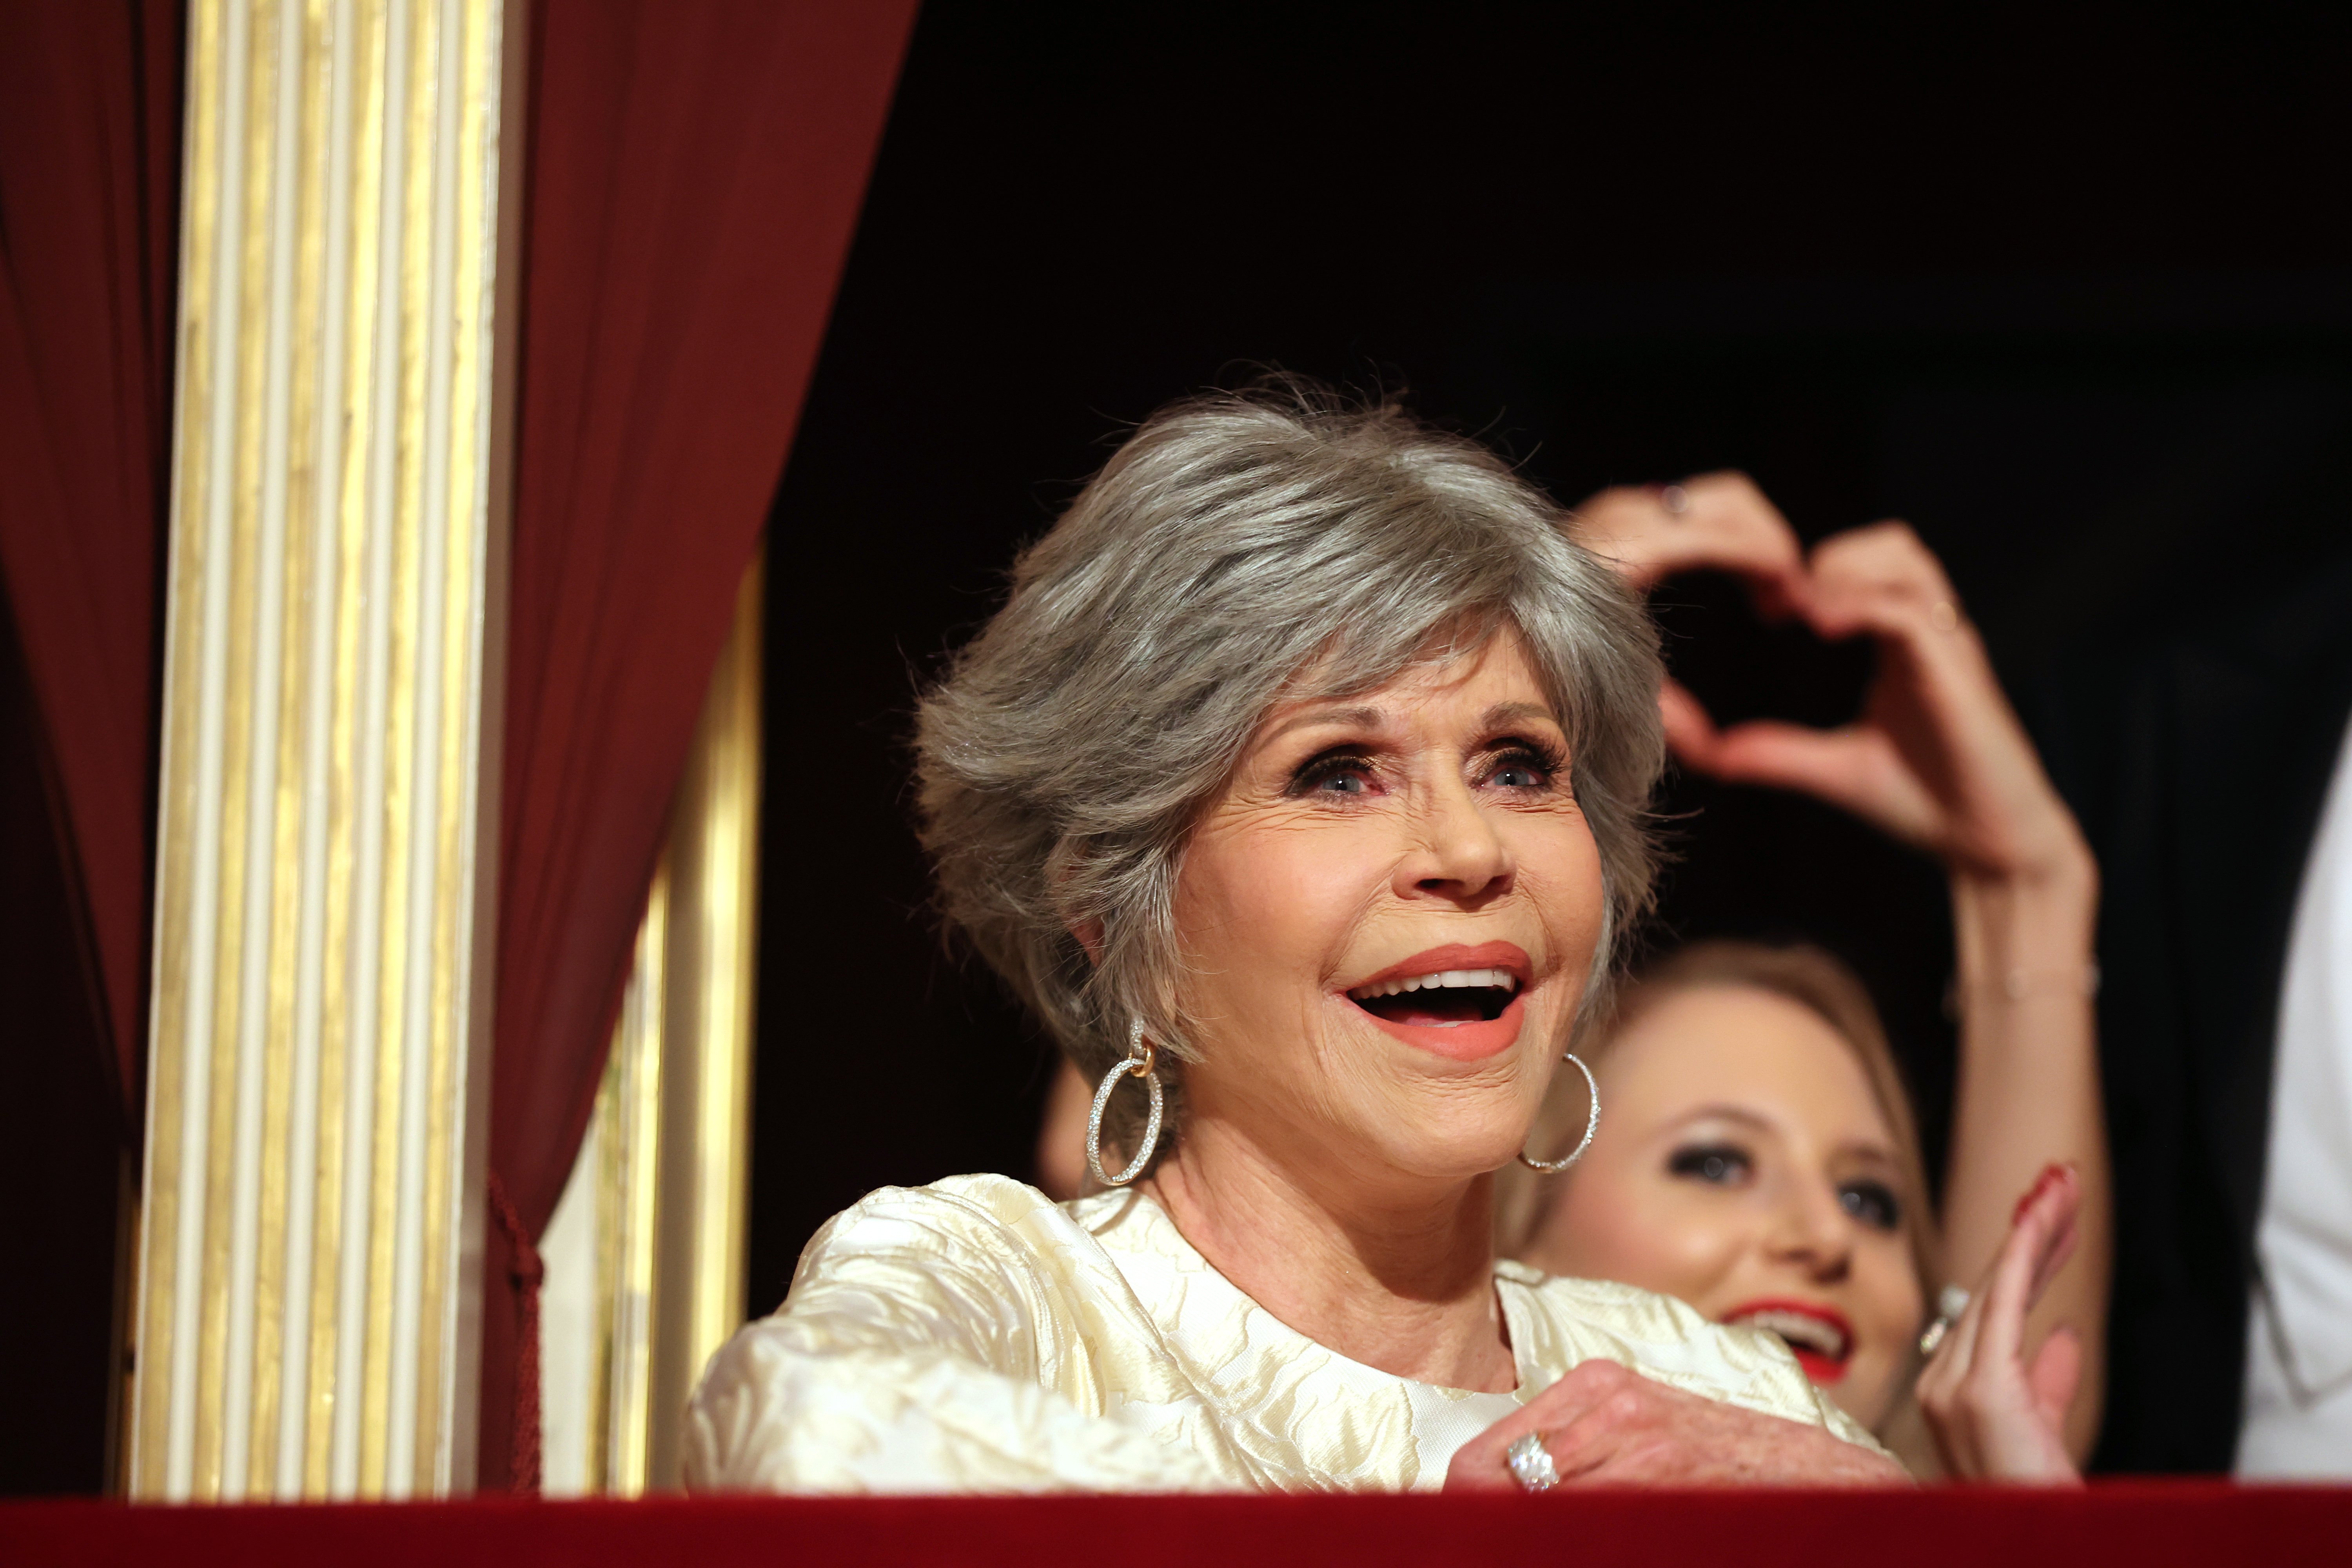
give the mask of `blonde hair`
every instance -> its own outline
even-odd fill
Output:
[[[1929,1202],[1924,1157],[1911,1100],[1875,1007],[1864,985],[1847,965],[1826,951],[1809,944],[1777,946],[1745,941],[1710,940],[1687,945],[1643,970],[1619,992],[1608,1026],[1593,1028],[1584,1058],[1596,1073],[1629,1024],[1674,994],[1699,987],[1751,988],[1786,998],[1814,1013],[1838,1036],[1860,1068],[1894,1138],[1903,1223],[1924,1294],[1931,1297],[1938,1280],[1939,1238]],[[1530,1246],[1545,1226],[1560,1187],[1574,1173],[1546,1178],[1516,1163],[1498,1173],[1496,1208],[1497,1250],[1515,1257]],[[1582,1077],[1567,1068],[1558,1072],[1528,1139],[1529,1152],[1550,1158],[1572,1147],[1585,1124],[1588,1102]]]

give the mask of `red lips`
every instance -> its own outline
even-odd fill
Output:
[[[1428,949],[1349,984],[1343,995],[1390,982],[1461,970],[1500,970],[1511,975],[1517,989],[1496,1018],[1432,1024],[1402,1022],[1384,1017],[1348,998],[1368,1020],[1395,1038],[1437,1055],[1462,1061],[1480,1060],[1500,1054],[1516,1043],[1525,1018],[1525,996],[1532,976],[1532,963],[1525,951],[1511,942],[1494,942],[1475,945],[1452,943]]]
[[[1811,1381],[1820,1384],[1835,1384],[1846,1375],[1855,1341],[1851,1322],[1844,1315],[1826,1304],[1792,1299],[1767,1299],[1748,1302],[1725,1314],[1721,1321],[1774,1331],[1782,1338]]]

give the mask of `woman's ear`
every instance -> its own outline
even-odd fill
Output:
[[[1068,929],[1085,952],[1091,964],[1098,967],[1102,957],[1104,931],[1103,922],[1098,919],[1090,919],[1071,925]]]

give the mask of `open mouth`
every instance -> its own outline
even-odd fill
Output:
[[[1450,943],[1430,948],[1347,986],[1344,996],[1381,1031],[1405,1044],[1460,1062],[1479,1062],[1512,1048],[1526,1023],[1534,968],[1526,952],[1512,942],[1496,941],[1475,945]]]
[[[1853,1348],[1853,1335],[1845,1319],[1832,1309],[1801,1302],[1754,1302],[1726,1316],[1724,1322],[1767,1331],[1784,1340],[1811,1380],[1818,1384],[1833,1384],[1844,1377]]]
[[[1497,1020],[1517,994],[1520,984],[1517,976],[1503,969],[1459,969],[1390,979],[1355,988],[1347,994],[1360,1008],[1390,1023],[1423,1027],[1446,1027]]]

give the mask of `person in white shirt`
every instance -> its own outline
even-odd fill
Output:
[[[2210,577],[2256,565],[2261,580],[2241,596],[2214,588],[2187,619],[2135,646],[2109,633],[2047,680],[2026,712],[2047,767],[2084,828],[2102,868],[2100,1035],[2116,1192],[2116,1258],[2107,1348],[2107,1413],[2092,1468],[2112,1471],[2237,1473],[2247,1478],[2352,1477],[2352,552],[2339,542],[2304,560],[2217,558]],[[2262,507],[2339,505],[2340,475],[2332,468],[2248,500]]]

